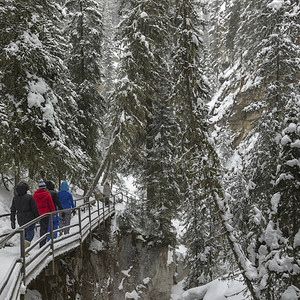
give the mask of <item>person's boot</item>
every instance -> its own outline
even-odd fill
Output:
[[[31,244],[29,241],[25,240],[25,249],[29,247]],[[25,256],[28,257],[29,255],[29,253],[26,253]]]

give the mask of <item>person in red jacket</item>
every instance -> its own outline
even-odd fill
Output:
[[[38,189],[33,195],[39,214],[42,215],[49,212],[55,211],[55,208],[50,194],[46,189],[46,185],[42,178],[39,182]],[[40,236],[43,236],[48,230],[49,216],[46,216],[40,220]],[[42,247],[46,242],[46,238],[40,242],[40,247]]]

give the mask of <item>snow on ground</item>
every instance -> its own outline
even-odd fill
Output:
[[[245,300],[245,295],[243,294],[245,287],[240,277],[236,279],[227,279],[225,280],[217,279],[203,286],[197,287],[184,291],[183,288],[184,280],[173,286],[171,292],[171,296],[170,300],[196,300],[194,299],[201,300]]]
[[[245,296],[243,292],[245,288],[241,276],[237,277],[239,278],[233,279],[224,279],[226,280],[217,279],[203,286],[198,287],[184,291],[183,287],[184,285],[184,279],[177,284],[172,287],[171,292],[170,300],[244,300]],[[172,223],[176,230],[178,239],[180,239],[184,233],[185,228],[182,221],[177,219],[172,221]],[[185,256],[187,249],[184,245],[178,245],[176,249],[177,255]]]

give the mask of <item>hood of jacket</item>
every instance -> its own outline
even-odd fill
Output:
[[[19,182],[21,183],[18,183],[16,187],[16,191],[18,195],[23,195],[27,193],[28,189],[29,189],[27,184],[23,182]]]
[[[45,198],[46,197],[48,196],[46,195],[50,195],[48,191],[44,189],[41,188],[36,191],[35,192],[33,196],[35,200],[40,200]]]
[[[63,181],[61,185],[60,191],[69,191],[69,186],[67,182],[65,181]]]
[[[54,183],[51,181],[46,181],[45,183],[48,190],[54,190]]]

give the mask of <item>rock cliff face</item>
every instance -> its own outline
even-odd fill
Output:
[[[251,105],[255,105],[255,103],[261,100],[264,96],[261,91],[256,89],[252,89],[245,92],[238,93],[235,99],[235,101],[232,107],[231,113],[228,118],[228,120],[231,129],[234,135],[233,147],[236,148],[244,138],[246,138],[248,134],[253,128],[255,122],[259,119],[260,115],[260,111],[261,110],[257,109],[253,111],[245,110],[245,108]]]
[[[77,249],[64,255],[63,257],[57,259],[55,263],[55,276],[50,275],[49,270],[45,270],[27,287],[31,290],[36,290],[42,295],[42,299],[64,300],[69,299],[104,300],[137,299],[143,299],[152,300],[153,299],[170,300],[170,290],[173,284],[173,276],[175,272],[175,265],[170,258],[172,256],[167,247],[163,246],[150,246],[144,241],[135,238],[130,234],[120,236],[112,240],[109,236],[109,227],[93,233],[93,238],[92,242],[88,241],[84,243],[82,253]]]

